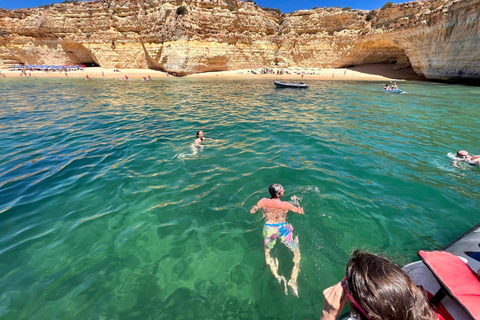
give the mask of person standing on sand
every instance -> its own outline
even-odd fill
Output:
[[[270,252],[276,244],[277,237],[289,249],[294,253],[293,259],[294,265],[292,271],[291,278],[288,282],[288,286],[290,286],[295,296],[298,296],[298,290],[297,279],[299,271],[300,253],[298,242],[298,235],[293,240],[293,228],[290,224],[286,223],[286,218],[288,211],[303,215],[305,210],[298,203],[296,196],[291,197],[296,206],[289,202],[279,200],[284,194],[284,189],[280,184],[276,183],[269,186],[270,199],[264,198],[251,208],[250,213],[254,214],[258,209],[262,209],[265,220],[265,224],[263,229],[264,245],[264,249],[266,262],[269,266],[272,273],[279,282],[284,281],[285,287],[285,294],[288,295],[287,285],[285,277],[278,274],[278,258],[273,259],[270,255]]]

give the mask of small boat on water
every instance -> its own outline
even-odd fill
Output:
[[[462,320],[465,319],[480,319],[480,280],[477,274],[480,268],[480,224],[478,224],[446,246],[441,250],[435,251],[428,251],[420,250],[418,253],[420,260],[406,265],[402,268],[409,276],[416,285],[422,287],[426,290],[432,304],[436,306],[439,313],[446,319]]]
[[[402,90],[398,89],[392,89],[388,90],[384,89],[382,90],[386,93],[396,93],[398,94],[402,92]]]
[[[284,82],[278,81],[274,81],[275,86],[278,88],[306,88],[310,87],[306,84],[302,82],[298,83]]]

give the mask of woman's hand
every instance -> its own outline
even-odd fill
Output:
[[[328,288],[323,291],[323,308],[320,320],[335,320],[337,316],[341,313],[346,304],[346,297],[344,294],[342,297],[343,289],[340,281],[337,284]]]

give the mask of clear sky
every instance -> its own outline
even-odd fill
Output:
[[[403,1],[394,0],[365,0],[361,1],[355,0],[258,0],[254,0],[259,6],[279,9],[284,13],[288,13],[294,11],[302,9],[310,9],[314,7],[350,7],[353,9],[358,9],[371,10],[381,8],[385,3],[390,1],[394,3],[398,3],[407,2],[407,0]],[[54,3],[63,1],[41,0],[0,0],[0,8],[9,9],[36,7],[42,5]]]

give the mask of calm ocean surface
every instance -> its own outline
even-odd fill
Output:
[[[398,82],[407,95],[383,94],[381,82],[355,82],[309,81],[309,90],[275,89],[272,80],[165,79],[148,82],[137,81],[56,79],[6,79],[0,81],[0,319],[318,319],[322,308],[322,290],[340,280],[353,250],[359,248],[390,256],[399,265],[415,260],[417,249],[439,249],[480,221],[480,167],[452,167],[446,153],[463,149],[480,155],[479,87],[418,82]],[[300,298],[285,294],[264,263],[261,214],[250,215],[248,211],[260,198],[268,196],[268,185],[277,182],[285,186],[285,201],[295,194],[302,199],[305,215],[288,214],[299,240],[302,259],[298,282]],[[279,258],[281,273],[290,278],[292,254],[279,242],[272,253]],[[209,142],[198,156],[188,156],[197,129],[219,142]]]

